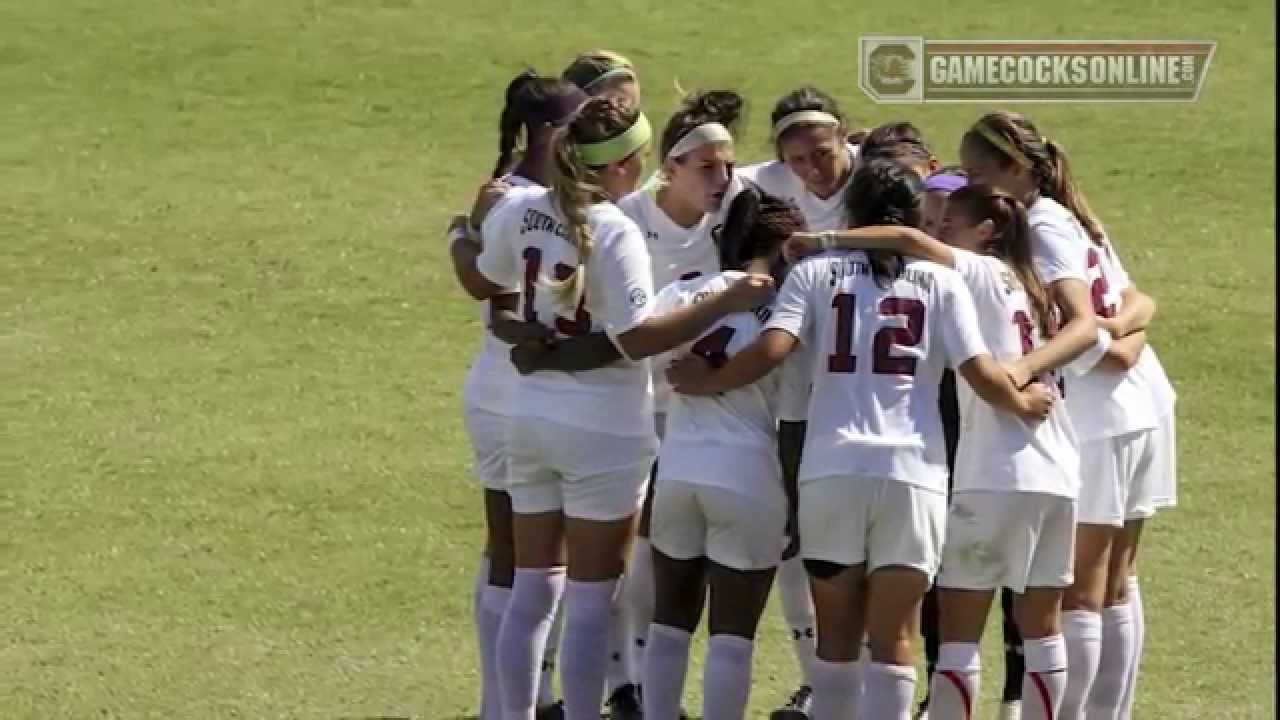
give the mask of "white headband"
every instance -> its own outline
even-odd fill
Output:
[[[798,124],[813,124],[836,127],[841,124],[839,119],[827,112],[816,110],[804,110],[788,114],[775,123],[772,129],[772,138],[775,142],[787,129]]]
[[[592,80],[583,85],[581,89],[585,92],[594,86],[606,81],[625,76],[629,79],[635,80],[634,72],[629,68],[625,66],[618,66],[604,72]]]
[[[726,143],[733,143],[733,136],[725,126],[717,122],[712,122],[699,125],[684,135],[672,148],[666,155],[666,158],[675,158],[686,154],[704,145]]]

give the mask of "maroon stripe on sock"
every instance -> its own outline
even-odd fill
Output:
[[[961,697],[964,707],[966,720],[971,720],[972,716],[972,699],[969,690],[961,677],[956,672],[947,670],[937,671],[952,683]]]
[[[1046,720],[1054,720],[1053,711],[1049,691],[1040,672],[1028,672],[1037,690],[1044,707]]]

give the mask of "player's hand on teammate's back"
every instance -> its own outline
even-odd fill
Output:
[[[1015,362],[1003,366],[1010,379],[1016,388],[1020,389],[1024,389],[1032,382],[1032,377],[1028,369],[1020,362]]]
[[[714,394],[705,391],[707,382],[714,370],[706,359],[700,356],[692,354],[687,354],[671,362],[666,371],[666,376],[675,391],[683,394],[694,395]]]
[[[510,358],[518,373],[522,375],[527,375],[542,369],[541,359],[551,350],[552,345],[548,340],[528,339],[513,346],[510,352]]]
[[[793,263],[810,255],[818,253],[821,249],[820,237],[818,233],[810,232],[797,232],[788,237],[784,242],[782,252],[785,259],[789,262]]]
[[[1037,423],[1044,420],[1048,415],[1056,400],[1056,393],[1051,387],[1039,382],[1029,384],[1021,393],[1023,409],[1020,413],[1025,420]]]
[[[757,274],[749,274],[734,281],[723,293],[723,300],[731,312],[746,312],[766,303],[772,298],[775,289],[773,279],[767,275]]]
[[[469,217],[471,226],[475,229],[479,229],[486,215],[511,187],[507,182],[501,179],[496,179],[485,182],[479,189]]]

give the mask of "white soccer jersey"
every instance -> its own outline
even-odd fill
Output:
[[[477,304],[483,335],[481,348],[474,357],[464,383],[463,400],[466,407],[504,415],[508,412],[511,397],[518,374],[509,359],[510,346],[495,336],[489,329],[491,309],[489,300]],[[528,179],[518,175],[509,175],[504,178],[512,187],[495,205],[491,212],[503,204],[514,200],[527,189],[540,187]]]
[[[676,224],[657,204],[657,193],[661,186],[660,182],[632,193],[619,200],[618,208],[634,221],[644,235],[651,262],[654,288],[660,291],[673,282],[713,275],[721,271],[717,240],[724,223],[730,203],[744,185],[734,177],[718,211],[706,214],[694,227],[686,228]],[[655,411],[666,412],[671,399],[671,390],[660,367],[654,363]]]
[[[788,200],[800,210],[809,231],[843,230],[849,226],[845,198],[857,161],[859,150],[856,145],[846,144],[852,167],[849,176],[837,192],[824,199],[809,191],[804,184],[783,162],[776,160],[748,166],[738,171],[740,175],[757,183],[765,192]],[[805,420],[812,386],[811,363],[804,348],[799,348],[785,362],[781,370],[781,383],[778,412],[779,419],[788,422],[800,422]]]
[[[825,252],[802,261],[792,269],[780,293],[767,328],[785,330],[812,350],[814,385],[807,418],[808,428],[799,478],[803,481],[832,476],[881,477],[915,485],[940,493],[946,491],[945,445],[938,407],[939,383],[945,366],[957,366],[986,351],[971,297],[956,271],[927,261],[908,261],[898,277],[878,285],[864,252]]]
[[[674,394],[669,408],[659,463],[662,475],[696,483],[723,487],[762,498],[774,498],[778,491],[776,474],[761,472],[760,463],[777,464],[774,404],[777,387],[776,372],[756,382],[716,396],[702,397]],[[665,369],[668,360],[690,352],[702,356],[715,366],[721,364],[755,341],[771,311],[766,307],[755,313],[745,312],[727,315],[693,342],[674,350],[656,363]],[[743,276],[741,272],[731,271],[670,284],[661,291],[655,304],[654,315],[661,315],[700,301],[711,294],[725,290],[732,281]],[[759,482],[773,481],[772,487],[760,487]]]
[[[1033,258],[1043,281],[1048,284],[1064,278],[1081,279],[1089,287],[1095,314],[1105,317],[1113,317],[1121,305],[1121,290],[1129,285],[1129,281],[1108,243],[1095,244],[1069,210],[1049,198],[1041,197],[1030,209],[1028,217],[1033,233]],[[1156,427],[1156,419],[1149,390],[1141,386],[1134,371],[1117,372],[1097,366],[1081,375],[1067,373],[1065,381],[1066,404],[1080,443]]]
[[[790,201],[798,208],[805,219],[808,231],[844,230],[848,225],[845,197],[857,163],[858,147],[846,142],[846,149],[850,157],[851,171],[844,184],[828,198],[821,198],[807,189],[802,179],[795,175],[782,161],[774,160],[748,166],[738,170],[739,175],[755,182],[766,192]]]
[[[491,212],[481,229],[486,245],[476,265],[491,282],[506,288],[520,288],[520,304],[525,318],[554,328],[560,336],[575,336],[604,331],[613,339],[643,322],[649,314],[654,296],[647,251],[637,226],[610,203],[595,204],[587,212],[594,245],[586,264],[586,289],[576,307],[566,307],[556,290],[548,286],[549,278],[565,278],[580,263],[577,251],[568,239],[568,228],[547,189],[530,190]],[[647,437],[653,435],[652,396],[648,361],[633,362],[623,359],[606,367],[578,373],[540,372],[518,378],[510,415],[538,417],[566,425],[612,434]]]
[[[1151,397],[1153,411],[1157,419],[1168,417],[1173,413],[1176,401],[1176,393],[1168,377],[1153,348],[1149,344],[1144,347],[1132,372],[1137,383],[1148,391]],[[1109,257],[1118,277],[1116,292],[1122,292],[1133,284],[1115,248],[1108,243],[1107,247]]]
[[[955,492],[976,490],[1037,492],[1075,498],[1079,490],[1079,456],[1074,432],[1065,405],[1056,402],[1046,420],[1032,426],[1016,415],[993,407],[979,398],[962,377],[957,385],[962,423],[953,476]],[[955,268],[972,294],[985,344],[996,360],[1010,364],[1044,342],[1023,288],[1007,265],[997,258],[952,248]],[[1056,390],[1056,377],[1041,378]]]

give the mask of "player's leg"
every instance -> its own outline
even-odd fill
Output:
[[[1133,615],[1128,595],[1130,572],[1136,558],[1137,546],[1144,522],[1141,518],[1126,522],[1124,529],[1116,534],[1109,563],[1107,585],[1102,614],[1102,646],[1097,677],[1091,691],[1088,708],[1088,719],[1093,720],[1119,720],[1123,711],[1125,692],[1136,655],[1137,630],[1133,622]]]
[[[1023,655],[1025,663],[1021,709],[1021,717],[1025,720],[1051,720],[1058,718],[1068,682],[1068,658],[1067,645],[1062,633],[1062,602],[1065,590],[1072,582],[1072,542],[1076,527],[1076,502],[1070,498],[1036,494],[1031,500],[1039,507],[1039,527],[1032,537],[1033,547],[1023,593],[1015,596],[1013,615],[1023,638]]]
[[[1085,717],[1086,708],[1098,671],[1102,641],[1102,609],[1104,605],[1112,543],[1124,520],[1123,475],[1121,441],[1114,437],[1083,443],[1080,448],[1081,487],[1078,502],[1078,515],[1074,542],[1073,583],[1066,591],[1063,601],[1062,627],[1068,653],[1067,684],[1060,712],[1062,720],[1080,720]]]
[[[676,718],[679,714],[688,665],[691,641],[701,616],[706,594],[706,566],[705,551],[706,523],[698,501],[698,486],[665,478],[654,494],[651,530],[655,592],[654,619],[647,634],[650,640],[642,670],[644,716]]]
[[[702,487],[700,495],[707,520],[707,553],[710,563],[710,597],[709,638],[705,662],[703,689],[703,720],[743,720],[749,698],[755,634],[765,607],[783,545],[787,519],[787,500],[782,491],[758,497],[719,487]],[[777,476],[758,478],[753,487],[778,489]]]
[[[804,564],[809,576],[818,633],[816,655],[811,677],[813,694],[812,717],[816,720],[838,720],[857,716],[857,662],[864,632],[866,538],[871,492],[860,479],[848,476],[812,479],[799,488],[798,520]]]
[[[1001,592],[1002,634],[1004,649],[1004,682],[1002,693],[1001,720],[1018,720],[1020,713],[1020,705],[1022,698],[1022,689],[1025,672],[1025,659],[1023,653],[1023,639],[1019,632],[1013,609],[1016,593],[1005,587]]]
[[[869,587],[866,624],[871,646],[872,663],[867,670],[860,706],[867,717],[903,719],[910,717],[916,682],[913,647],[923,597],[939,567],[947,511],[946,494],[895,481],[879,480],[873,499],[866,546]]]
[[[798,551],[798,536],[777,571],[777,589],[780,607],[791,638],[801,680],[800,685],[784,705],[771,713],[770,720],[807,720],[811,706],[811,674],[816,655],[816,637],[813,601],[810,592],[809,579]],[[778,425],[778,450],[783,479],[793,513],[797,503],[796,481],[805,438],[806,422],[780,421]],[[796,535],[796,528],[792,527],[792,534]]]
[[[539,421],[516,417],[511,418],[508,433],[508,492],[513,515],[512,526],[514,569],[511,594],[497,639],[498,673],[504,720],[535,719],[541,660],[557,607],[565,588],[563,500],[559,475],[547,457],[545,430]]]
[[[994,594],[1005,580],[1009,566],[1018,564],[1021,517],[1016,496],[1012,493],[980,492],[958,492],[951,497],[941,568],[935,582],[938,595],[940,645],[937,666],[931,680],[928,710],[930,720],[967,720],[973,716],[979,694],[981,673],[979,645]]]
[[[483,720],[500,720],[503,705],[499,688],[497,644],[500,628],[511,597],[515,568],[515,557],[513,527],[514,520],[509,495],[504,491],[485,488],[484,503],[487,532],[485,574],[480,592],[480,609],[477,613],[482,665],[482,684],[484,696],[481,716]]]

